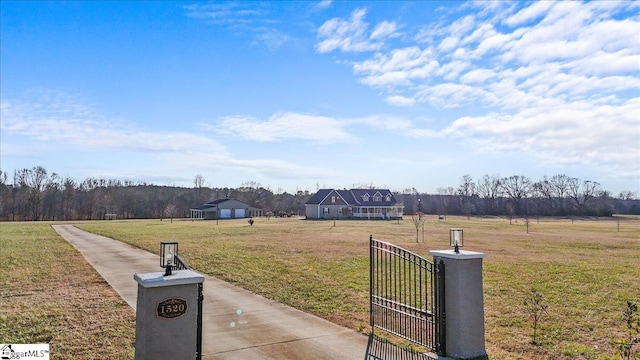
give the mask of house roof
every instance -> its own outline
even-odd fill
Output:
[[[319,204],[335,189],[320,189],[304,204]]]
[[[397,201],[389,189],[353,189],[347,190],[321,189],[308,200],[305,204],[308,205],[317,205],[322,204],[325,199],[332,193],[334,192],[341,196],[347,204],[358,206],[387,206],[396,205]],[[380,194],[382,201],[374,201],[374,196]],[[369,201],[364,201],[368,194]],[[387,201],[387,197],[389,197],[389,201]]]
[[[351,189],[350,191],[353,196],[355,204],[363,206],[370,205],[383,206],[387,206],[396,205],[397,201],[391,191],[387,189]],[[380,195],[382,200],[380,201],[374,201],[374,195]],[[364,199],[368,194],[369,198],[370,196],[369,201],[364,201]],[[387,202],[387,196],[390,199]]]
[[[195,207],[189,209],[191,210],[204,210],[216,208],[215,206],[199,206],[201,207]]]
[[[212,211],[213,211],[219,207],[224,203],[229,201],[233,201],[245,205],[251,209],[250,205],[244,202],[235,199],[229,198],[224,198],[222,199],[218,199],[208,202],[203,205],[198,207],[194,207],[190,208],[191,210]]]
[[[222,199],[218,199],[205,203],[205,206],[214,206],[225,202],[228,201],[234,200],[235,199],[228,198],[224,198]]]

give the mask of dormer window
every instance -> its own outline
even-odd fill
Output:
[[[362,196],[364,202],[369,202],[370,196],[369,194],[366,194]]]
[[[388,194],[386,196],[386,201],[389,202],[391,201],[391,196],[392,195]]]
[[[374,202],[381,202],[382,200],[382,195],[378,193],[377,192],[374,196]]]

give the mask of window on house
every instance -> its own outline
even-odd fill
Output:
[[[386,195],[386,200],[387,202],[391,201],[391,195],[389,194]]]
[[[335,203],[336,202],[336,198],[337,197],[333,196],[331,198],[331,203]]]
[[[368,202],[370,197],[370,195],[368,194],[366,194],[362,196],[364,202]]]
[[[374,202],[381,202],[382,200],[382,196],[380,194],[376,194],[375,196],[374,194]]]
[[[325,214],[329,214],[329,209],[328,207],[324,207],[323,210],[323,212],[321,213]]]
[[[343,213],[342,209],[343,210],[342,208],[338,208],[338,214],[342,214]]]

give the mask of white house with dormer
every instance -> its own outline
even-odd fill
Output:
[[[305,204],[307,219],[383,219],[387,220],[394,219],[402,219],[404,205],[398,203],[394,195],[387,189],[353,189],[349,190],[321,189],[308,200]]]

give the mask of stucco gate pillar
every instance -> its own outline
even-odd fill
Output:
[[[199,340],[198,318],[199,314],[199,303],[204,276],[191,270],[177,270],[166,277],[164,272],[156,272],[135,274],[134,278],[138,283],[138,291],[136,317],[136,331],[135,360],[155,360],[196,359],[198,354]]]
[[[430,252],[436,264],[443,260],[445,271],[445,301],[445,322],[446,344],[445,349],[447,358],[458,359],[486,359],[484,320],[482,261],[486,254],[477,252],[460,250],[458,254],[452,250],[436,250]]]

